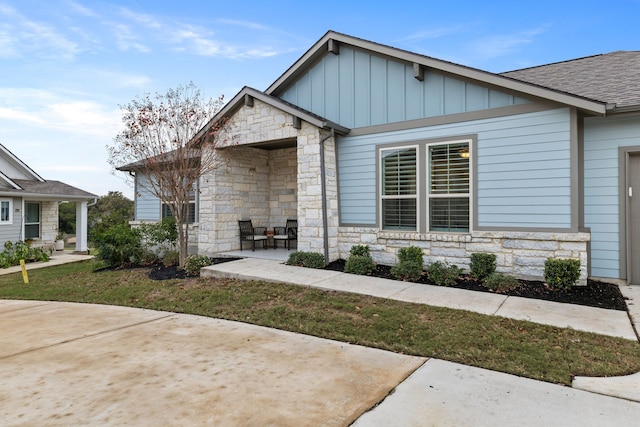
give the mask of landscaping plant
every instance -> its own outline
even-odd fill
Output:
[[[427,271],[428,278],[436,284],[440,286],[450,286],[455,285],[457,279],[462,273],[462,269],[454,265],[450,265],[445,262],[437,261],[428,266]]]
[[[292,265],[319,269],[324,268],[325,264],[324,256],[322,254],[310,252],[297,251],[290,254],[290,255],[286,264],[288,265]]]
[[[137,264],[142,260],[143,250],[140,231],[124,224],[119,224],[95,235],[95,242],[97,253],[97,258],[102,261],[108,266],[114,267],[126,265]]]
[[[495,272],[496,268],[496,254],[484,253],[472,253],[470,259],[470,272],[472,276],[481,281]]]
[[[191,255],[186,258],[184,270],[187,276],[198,276],[201,268],[211,265],[211,258],[201,255]]]
[[[406,281],[416,281],[421,277],[423,269],[423,249],[415,246],[411,246],[399,249],[397,254],[399,263],[392,267],[391,273],[395,278]]]
[[[350,255],[345,264],[344,271],[348,273],[361,275],[365,275],[369,274],[375,270],[376,265],[370,254],[368,245],[354,245],[350,251]]]
[[[549,258],[545,261],[544,278],[549,287],[556,289],[570,289],[578,280],[580,276],[580,261],[577,259],[559,259]]]
[[[4,245],[4,251],[0,253],[0,268],[6,268],[20,264],[20,260],[24,260],[26,263],[39,261],[44,262],[49,261],[50,257],[44,248],[38,247],[32,247],[27,243],[23,241],[18,241],[14,243],[7,241]]]
[[[493,290],[497,292],[505,292],[513,290],[517,288],[520,284],[519,280],[513,276],[496,272],[494,272],[485,277],[483,284],[486,288]]]

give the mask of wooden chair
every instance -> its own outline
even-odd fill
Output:
[[[252,251],[255,251],[256,243],[258,241],[262,241],[263,248],[266,248],[267,244],[266,227],[253,227],[251,220],[239,220],[240,236],[240,247],[243,251],[243,242],[251,242],[252,246]]]
[[[285,241],[285,246],[289,251],[291,246],[290,242],[293,240],[297,240],[297,232],[298,228],[297,219],[287,219],[285,227],[274,227],[274,250],[277,246],[277,241]]]

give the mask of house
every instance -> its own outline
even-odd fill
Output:
[[[198,253],[213,254],[239,248],[237,219],[250,218],[258,225],[282,226],[287,218],[298,218],[298,250],[324,253],[327,260],[347,257],[352,245],[367,243],[376,262],[395,264],[397,249],[411,245],[423,248],[426,262],[444,261],[468,268],[470,255],[475,252],[496,253],[499,271],[525,278],[541,278],[547,257],[576,258],[581,261],[581,282],[590,277],[640,285],[640,52],[617,52],[498,74],[487,72],[329,31],[264,91],[245,87],[229,101],[208,126],[226,119],[226,128],[218,136],[228,148],[217,149],[226,164],[201,178],[195,202]],[[157,217],[161,208],[158,201],[137,197],[137,216],[152,204]]]
[[[76,202],[76,243],[75,252],[80,253],[87,253],[87,211],[89,203],[94,202],[97,196],[66,184],[58,181],[45,180],[0,143],[0,243],[32,240],[35,246],[52,247],[58,231],[58,205],[62,202]]]

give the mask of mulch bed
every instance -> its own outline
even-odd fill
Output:
[[[568,290],[548,288],[542,281],[520,281],[520,286],[514,290],[503,292],[502,295],[514,296],[595,307],[599,308],[626,311],[627,307],[625,299],[616,285],[589,279],[586,286],[575,286]],[[187,277],[184,270],[179,269],[175,266],[166,267],[161,264],[153,264],[149,273],[149,278],[156,280],[183,279]],[[485,287],[478,281],[467,275],[461,275],[453,286],[453,288],[492,293],[497,293]],[[391,274],[391,266],[378,264],[375,271],[369,276],[397,280]],[[326,266],[326,270],[344,271],[345,260],[339,259]],[[211,258],[212,264],[216,264],[236,260],[241,258]],[[424,275],[416,283],[432,285],[437,285]]]
[[[525,281],[521,280],[519,288],[501,294],[506,295],[588,306],[607,309],[627,311],[625,299],[616,285],[593,280],[588,280],[587,286],[575,286],[569,290],[555,289],[548,288],[542,281]],[[493,293],[495,292],[485,287],[478,281],[467,275],[463,275],[458,278],[453,288]],[[391,274],[391,266],[378,264],[371,276],[388,279],[397,280]],[[344,271],[345,260],[338,260],[329,264],[325,269],[337,271]],[[416,283],[435,285],[424,274]]]
[[[187,277],[184,269],[180,269],[176,266],[165,266],[161,263],[151,265],[151,269],[149,273],[149,278],[153,280],[185,279]],[[232,261],[241,259],[242,258],[226,257],[224,258],[210,258],[212,265]]]

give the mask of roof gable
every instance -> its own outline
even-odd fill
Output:
[[[29,179],[41,182],[45,180],[41,177],[21,160],[0,143],[0,170],[5,178],[10,180],[17,179]]]
[[[361,39],[335,32],[329,31],[267,89],[264,93],[278,97],[282,96],[297,80],[306,73],[325,56],[340,53],[341,46],[346,46],[359,51],[368,52],[377,57],[386,58],[409,65],[415,74],[415,78],[419,80],[425,71],[452,76],[457,79],[475,82],[479,85],[491,87],[510,93],[514,92],[523,97],[530,97],[539,98],[571,106],[595,114],[605,114],[607,109],[606,103],[563,92],[505,76],[468,67]]]
[[[313,112],[350,128],[359,128],[498,108],[530,103],[532,101],[507,92],[476,84],[465,79],[460,79],[430,69],[422,70],[418,77],[412,64],[389,57],[343,45],[340,49],[339,55],[329,54],[322,57],[294,80],[288,88],[280,93],[280,98],[300,107]]]

